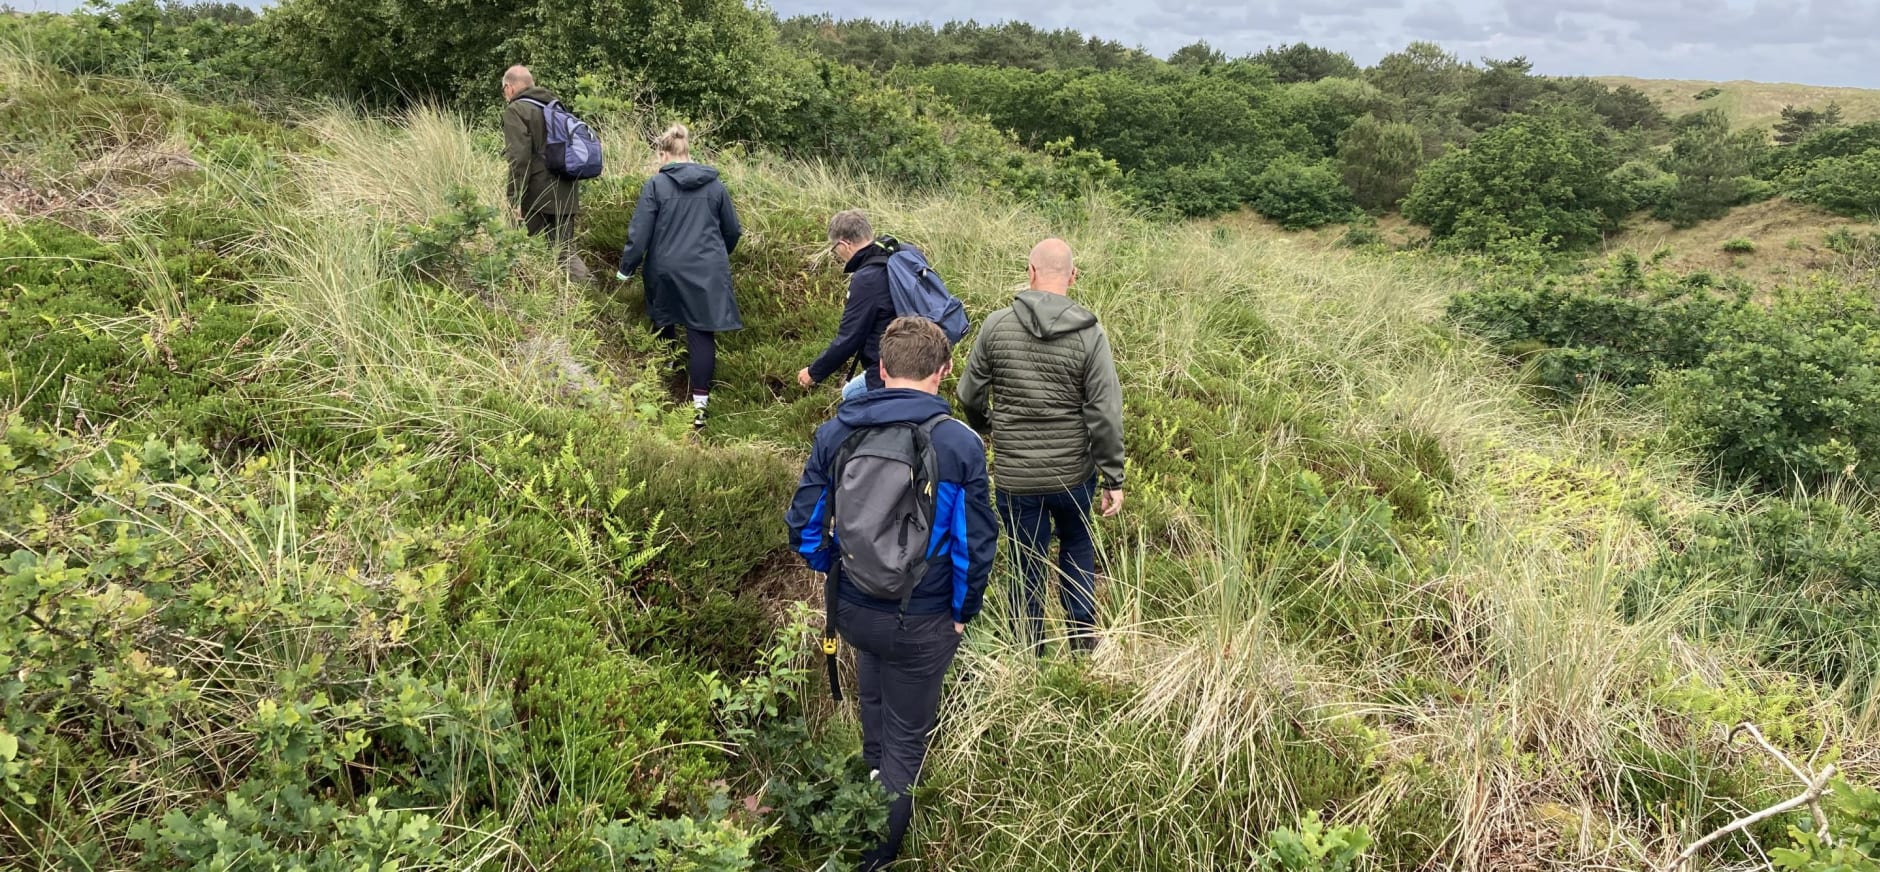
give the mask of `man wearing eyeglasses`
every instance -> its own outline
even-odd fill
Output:
[[[891,237],[876,238],[864,211],[848,209],[831,217],[828,234],[831,252],[849,276],[849,291],[836,337],[813,363],[798,372],[798,384],[807,390],[854,361],[862,370],[843,387],[842,400],[850,400],[866,391],[882,389],[878,350],[884,331],[897,316],[889,284],[887,261],[901,246]]]
[[[1090,516],[1098,496],[1103,517],[1119,515],[1123,505],[1124,449],[1120,385],[1107,335],[1093,313],[1067,297],[1078,276],[1070,247],[1060,239],[1046,239],[1031,251],[1028,266],[1030,288],[1016,296],[1012,305],[989,316],[981,327],[958,385],[958,399],[970,426],[984,434],[989,428],[995,459],[992,471],[1002,528],[1011,536],[1013,557],[1021,582],[1012,589],[1012,606],[1020,635],[1042,654],[1043,587],[1053,535],[1061,548],[1057,563],[1061,600],[1070,624],[1069,645],[1073,652],[1093,651],[1096,643],[1095,545]]]

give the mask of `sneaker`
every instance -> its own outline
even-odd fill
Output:
[[[706,415],[706,409],[701,407],[696,409],[693,424],[695,430],[703,429],[706,425],[707,416]]]

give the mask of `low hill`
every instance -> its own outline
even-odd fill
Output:
[[[1608,86],[1628,85],[1642,91],[1673,116],[1708,108],[1719,108],[1728,113],[1738,127],[1773,127],[1780,119],[1784,106],[1825,108],[1830,101],[1840,104],[1845,121],[1854,122],[1880,120],[1880,90],[1743,81],[1717,82],[1690,80],[1645,79],[1616,76],[1595,77]],[[1713,89],[1719,93],[1699,100],[1700,96]]]
[[[902,191],[812,165],[731,151],[715,156],[748,228],[733,263],[747,329],[724,338],[712,426],[698,437],[666,385],[676,355],[644,323],[638,286],[575,287],[501,216],[503,171],[490,131],[434,110],[382,120],[336,110],[284,122],[0,56],[15,205],[0,227],[0,411],[0,664],[0,854],[40,867],[161,868],[188,865],[531,869],[814,868],[852,854],[877,807],[848,710],[825,701],[812,640],[817,583],[795,563],[780,519],[812,428],[834,409],[834,386],[805,393],[792,382],[837,324],[843,279],[823,255],[827,215],[864,205],[881,228],[922,246],[979,318],[1010,299],[1035,239],[1062,234],[1080,255],[1078,296],[1107,324],[1125,384],[1131,496],[1123,518],[1102,524],[1104,643],[1090,659],[1036,658],[989,614],[968,632],[931,759],[912,853],[932,869],[1260,869],[1277,847],[1371,834],[1370,869],[1656,868],[1706,831],[1796,792],[1788,771],[1731,743],[1733,724],[1755,718],[1792,754],[1824,749],[1856,778],[1880,769],[1880,718],[1861,694],[1872,666],[1854,663],[1841,685],[1762,664],[1759,643],[1812,653],[1818,637],[1779,623],[1797,611],[1729,534],[1734,501],[1711,494],[1653,417],[1593,398],[1561,415],[1534,404],[1516,370],[1441,319],[1463,281],[1424,262],[1307,251],[1229,226],[1159,223],[1099,197],[1046,213],[979,190]],[[650,159],[630,118],[599,118],[611,171],[585,189],[582,247],[596,264],[616,255]],[[1756,848],[1726,839],[1712,868],[1748,864]],[[1786,818],[1756,829],[1761,845],[1782,843]],[[1013,580],[1002,566],[987,601],[1003,603]]]

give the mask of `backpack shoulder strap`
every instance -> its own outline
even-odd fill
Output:
[[[918,426],[922,434],[930,438],[935,429],[942,423],[953,419],[950,413],[941,413],[935,415],[924,421]]]

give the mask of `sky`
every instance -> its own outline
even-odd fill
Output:
[[[1465,59],[1527,57],[1543,75],[1627,75],[1654,78],[1764,81],[1880,88],[1880,0],[1056,0],[1037,0],[1024,8],[1006,0],[927,0],[922,4],[872,3],[861,0],[771,0],[772,7],[783,16],[826,13],[841,17],[941,21],[974,19],[986,24],[1016,18],[1050,29],[1065,27],[1146,49],[1160,56],[1201,39],[1232,57],[1252,53],[1270,45],[1304,41],[1341,50],[1366,65],[1414,40],[1432,40]],[[15,8],[66,11],[79,0],[9,0]]]
[[[1527,57],[1539,73],[1554,75],[1624,75],[1654,78],[1783,82],[1880,88],[1880,0],[1293,0],[1037,0],[1036,5],[1018,7],[1006,0],[928,0],[914,13],[905,5],[843,0],[772,0],[773,8],[785,16],[828,12],[839,18],[862,17],[993,22],[1018,18],[1049,29],[1069,27],[1163,55],[1201,39],[1232,57],[1255,52],[1270,45],[1303,41],[1340,50],[1366,65],[1414,40],[1433,40],[1464,59]]]

